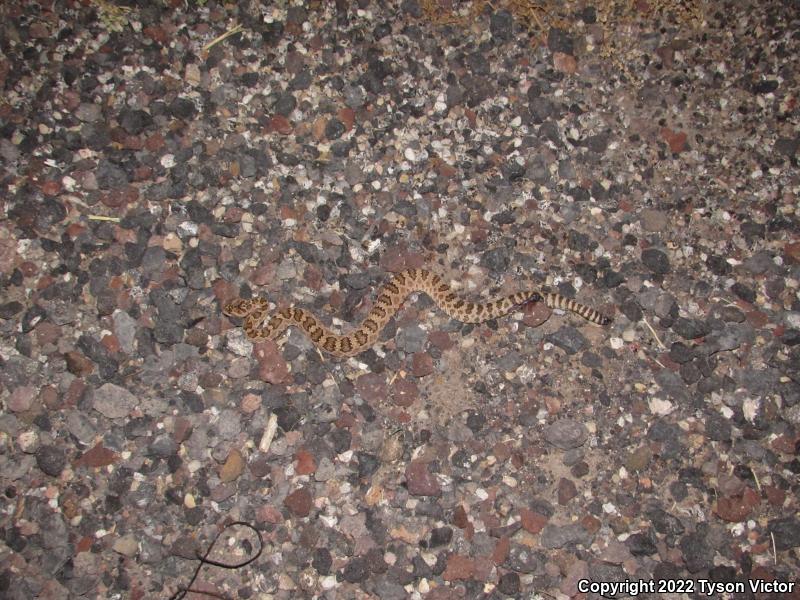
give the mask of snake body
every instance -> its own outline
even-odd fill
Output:
[[[611,320],[598,311],[569,298],[553,293],[544,293],[534,290],[523,291],[485,303],[472,303],[459,298],[449,285],[443,283],[439,276],[424,269],[409,269],[396,274],[380,290],[374,305],[368,315],[353,332],[342,335],[334,333],[307,310],[295,307],[286,308],[270,314],[268,300],[262,297],[250,299],[237,298],[225,304],[223,311],[226,315],[243,318],[243,328],[248,338],[254,341],[277,339],[291,325],[299,327],[317,347],[337,357],[354,356],[366,350],[376,342],[382,329],[400,308],[407,296],[415,292],[423,292],[433,299],[439,308],[452,318],[465,323],[480,323],[506,315],[514,309],[530,303],[544,302],[548,307],[562,309],[579,315],[589,321],[599,325],[607,325]]]

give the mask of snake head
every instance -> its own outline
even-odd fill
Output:
[[[537,292],[532,292],[534,293],[531,293],[526,303],[536,303],[541,302],[543,301],[543,297],[541,294]]]

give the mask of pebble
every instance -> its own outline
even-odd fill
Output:
[[[291,513],[298,517],[305,517],[309,515],[312,507],[312,495],[305,489],[301,488],[290,493],[284,500],[284,504]]]
[[[119,419],[127,416],[136,405],[137,401],[136,397],[126,389],[111,383],[105,383],[93,393],[93,409],[110,419]]]
[[[241,453],[234,448],[229,454],[219,473],[220,480],[224,483],[234,481],[240,477],[244,470],[245,466],[245,460]]]
[[[559,526],[548,524],[542,530],[540,536],[540,542],[543,547],[548,548],[562,548],[571,544],[580,544],[587,546],[590,542],[591,538],[589,532],[580,525],[576,524],[571,524]]]
[[[115,540],[113,546],[113,550],[118,553],[128,557],[132,557],[136,555],[138,551],[138,543],[133,534],[127,534]]]
[[[22,386],[13,390],[6,400],[6,404],[9,410],[13,412],[23,412],[27,411],[31,408],[36,397],[36,390],[31,386]]]
[[[413,461],[406,467],[405,476],[409,493],[415,496],[440,496],[442,492],[441,487],[435,475],[430,472],[427,464],[419,461]]]
[[[400,349],[409,354],[413,354],[421,352],[424,348],[427,338],[427,333],[418,323],[413,323],[399,328],[395,338],[397,345]]]
[[[561,419],[545,427],[544,437],[547,442],[563,450],[580,447],[585,443],[588,437],[589,433],[585,426],[581,423],[571,419]]]
[[[663,251],[655,248],[648,248],[642,252],[641,258],[642,262],[653,274],[660,275],[666,274],[671,271],[671,267],[669,259]]]
[[[499,10],[491,14],[489,26],[490,31],[493,37],[500,41],[506,41],[512,39],[514,20],[512,14],[505,10]]]
[[[36,453],[36,463],[40,470],[53,477],[58,477],[66,465],[66,457],[62,448],[54,445],[47,444],[41,446]]]
[[[800,520],[795,517],[787,517],[785,518],[780,518],[769,521],[768,526],[769,531],[775,539],[775,546],[777,551],[785,551],[794,548],[800,547]]]
[[[669,224],[669,220],[666,214],[662,211],[651,209],[644,209],[640,214],[640,220],[642,228],[646,231],[653,232],[661,232],[666,230]]]
[[[561,327],[555,332],[547,336],[546,339],[569,354],[575,354],[585,348],[587,344],[586,338],[576,328],[566,325]]]
[[[685,339],[690,340],[697,339],[707,335],[711,332],[710,326],[705,322],[698,319],[679,317],[673,322],[672,327],[673,331]]]

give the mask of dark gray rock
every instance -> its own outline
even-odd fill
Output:
[[[355,557],[345,566],[342,572],[342,577],[347,581],[351,583],[356,583],[361,582],[367,579],[370,573],[369,564],[365,557]]]
[[[480,262],[483,267],[495,272],[502,272],[506,271],[510,263],[511,257],[511,249],[504,247],[500,247],[484,252]]]
[[[584,527],[578,524],[570,524],[559,526],[548,524],[542,530],[540,536],[540,542],[543,547],[552,549],[557,548],[580,544],[587,547],[591,542],[592,537]]]
[[[795,516],[770,520],[768,526],[768,531],[774,536],[776,549],[778,551],[785,551],[794,548],[800,547],[800,521]]]
[[[501,576],[498,582],[498,590],[505,595],[515,597],[521,591],[520,578],[518,574],[512,571],[509,571]]]
[[[513,38],[513,16],[507,10],[498,10],[491,15],[490,20],[490,30],[492,37],[499,41],[507,41]]]
[[[586,347],[587,343],[586,339],[581,332],[574,327],[568,325],[564,325],[554,332],[546,337],[547,340],[571,355],[576,353],[582,350]]]
[[[686,567],[690,573],[696,573],[713,566],[713,560],[715,553],[714,548],[710,545],[706,535],[703,532],[697,531],[684,536],[681,540],[679,546],[681,550]]]
[[[548,47],[551,52],[559,52],[571,55],[574,54],[574,41],[572,37],[569,33],[559,28],[551,27],[548,33],[547,43]]]
[[[186,98],[179,97],[173,100],[169,106],[169,114],[175,118],[185,120],[189,120],[193,118],[197,111],[193,102]]]
[[[544,431],[544,437],[547,442],[561,449],[565,450],[580,447],[585,443],[588,437],[588,431],[585,426],[581,423],[572,419],[561,419],[546,427]]]
[[[653,273],[657,275],[662,275],[670,272],[671,268],[668,256],[662,251],[656,248],[648,248],[643,250],[641,256],[642,263]]]
[[[147,112],[143,110],[131,109],[126,108],[121,111],[118,120],[122,128],[128,133],[132,135],[139,135],[147,128],[152,125],[153,121],[152,116]]]
[[[36,453],[36,463],[40,470],[53,477],[58,477],[66,465],[66,456],[62,447],[55,445],[42,445]]]
[[[679,376],[673,372],[666,369],[663,369],[656,373],[654,378],[656,382],[666,394],[669,398],[682,404],[686,404],[690,401],[691,395],[689,389]]]
[[[708,335],[711,331],[710,326],[704,321],[692,318],[678,317],[672,325],[673,331],[685,339],[696,339]]]
[[[278,114],[287,118],[297,106],[297,100],[291,92],[284,92],[278,97],[273,106],[273,110]]]

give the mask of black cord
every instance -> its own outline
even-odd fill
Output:
[[[182,600],[188,592],[192,592],[218,598],[225,598],[224,596],[215,592],[210,592],[192,589],[193,584],[197,578],[202,567],[206,564],[228,569],[238,569],[248,565],[257,559],[261,554],[263,550],[263,539],[260,531],[249,523],[242,521],[235,521],[228,524],[219,531],[214,539],[208,547],[204,555],[197,552],[197,559],[200,561],[195,570],[193,575],[188,584],[185,588],[179,588],[177,592],[170,597],[169,600]],[[214,546],[221,535],[228,529],[237,526],[242,526],[254,532],[258,540],[259,545],[256,553],[252,556],[240,563],[232,564],[215,561],[208,558]]]

